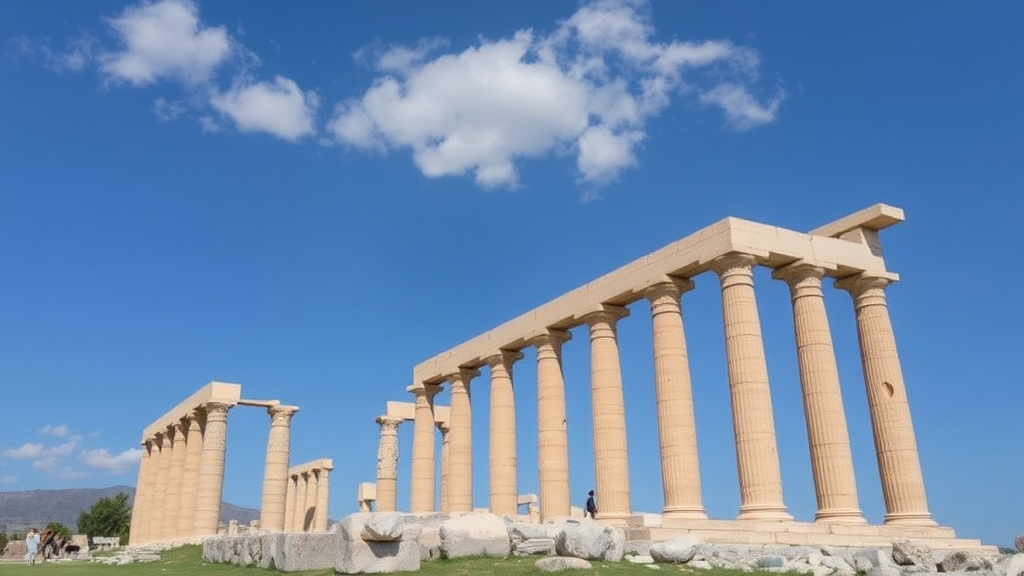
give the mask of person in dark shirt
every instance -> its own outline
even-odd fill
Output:
[[[588,516],[595,520],[596,517],[597,509],[594,497],[594,491],[590,490],[588,493],[588,498],[586,502],[586,509],[585,516]]]

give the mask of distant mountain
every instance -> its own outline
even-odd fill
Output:
[[[30,527],[43,528],[48,522],[60,522],[74,531],[77,529],[77,520],[80,513],[87,510],[100,499],[105,497],[109,498],[125,491],[129,496],[129,505],[134,502],[135,487],[120,485],[105,488],[85,489],[41,490],[0,492],[0,529],[5,528],[8,534],[23,533]],[[226,523],[233,519],[244,525],[259,517],[259,510],[242,508],[223,501],[221,509],[221,521]]]

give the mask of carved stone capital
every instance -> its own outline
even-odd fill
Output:
[[[571,340],[572,336],[570,332],[562,330],[548,330],[547,332],[536,336],[530,339],[528,343],[536,348],[538,358],[542,358],[552,354],[556,357],[560,355],[562,345],[567,341]]]
[[[659,282],[651,285],[643,291],[643,295],[648,299],[651,309],[653,315],[666,311],[680,311],[680,306],[679,301],[682,294],[694,288],[694,283],[690,280],[686,278],[678,278],[668,277],[665,281]]]
[[[280,405],[276,406],[268,407],[267,411],[269,416],[271,417],[271,426],[289,426],[294,415],[299,411],[299,407],[288,405]]]
[[[835,287],[849,292],[854,302],[855,310],[868,306],[886,305],[885,288],[896,280],[894,278],[876,274],[870,274],[865,272],[843,278],[835,282]]]
[[[387,415],[381,415],[376,418],[375,422],[380,425],[382,434],[397,434],[397,429],[404,421],[403,419]]]
[[[213,401],[215,402],[207,402],[203,407],[206,413],[206,419],[207,423],[214,422],[226,422],[227,415],[232,406],[231,404]]]
[[[605,325],[614,330],[616,324],[618,320],[629,315],[629,311],[626,307],[614,305],[602,304],[599,309],[586,313],[581,319],[592,329],[596,326]]]
[[[784,281],[789,286],[793,299],[805,296],[821,296],[822,280],[826,271],[823,267],[809,263],[797,262],[773,270],[772,278]]]
[[[732,252],[714,259],[711,263],[711,267],[719,277],[723,288],[737,284],[744,284],[753,285],[753,268],[758,264],[758,258],[751,254]]]

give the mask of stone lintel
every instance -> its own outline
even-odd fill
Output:
[[[333,459],[329,458],[321,458],[297,465],[289,468],[288,475],[291,476],[308,472],[314,470],[333,470]]]
[[[521,494],[517,496],[517,505],[535,504],[539,502],[539,498],[537,494],[531,494]]]
[[[583,324],[582,318],[597,305],[625,306],[641,299],[646,288],[671,276],[689,278],[711,270],[712,262],[720,256],[731,253],[746,253],[756,256],[760,265],[776,268],[804,260],[822,263],[828,276],[839,278],[863,272],[878,274],[887,273],[877,239],[854,241],[837,237],[853,229],[868,228],[873,232],[903,221],[902,210],[883,204],[878,204],[807,233],[800,232],[733,217],[727,217],[686,237],[639,258],[427,360],[414,366],[414,386],[443,384],[446,376],[464,368],[477,368],[496,350],[517,350],[526,347],[531,339],[551,329],[568,330]]]
[[[357,502],[376,501],[376,484],[371,482],[359,483],[357,490]]]
[[[241,384],[211,381],[145,428],[143,432],[141,443],[143,444],[157,434],[162,432],[182,419],[187,417],[195,410],[202,407],[206,404],[212,402],[222,403],[232,407],[240,402]]]
[[[847,232],[859,228],[865,228],[876,232],[904,221],[904,211],[899,208],[879,203],[846,216],[824,225],[811,231],[810,235],[838,238]]]
[[[281,405],[281,402],[278,400],[261,400],[241,399],[236,403],[239,405],[269,408],[275,407]]]
[[[406,402],[388,401],[385,414],[390,417],[397,418],[407,421],[415,421],[415,404],[410,402]],[[436,424],[447,423],[449,418],[449,407],[434,404],[434,420]]]

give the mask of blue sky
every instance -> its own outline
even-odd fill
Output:
[[[1021,324],[1020,225],[1024,184],[1024,6],[1017,2],[959,3],[547,2],[204,2],[0,2],[0,375],[5,419],[0,434],[0,491],[135,484],[141,429],[209,380],[239,382],[246,398],[275,398],[302,407],[293,424],[293,462],[333,456],[331,517],[354,511],[356,483],[374,480],[378,416],[387,400],[407,400],[413,365],[624,264],[729,215],[806,231],[879,201],[905,209],[907,221],[882,233],[888,267],[902,276],[888,291],[932,514],[961,535],[1007,546],[1022,531],[1020,488]],[[733,518],[739,505],[717,280],[703,274],[682,301],[692,364],[705,505],[712,517]],[[798,520],[813,519],[814,500],[787,288],[760,268],[756,278],[771,381],[786,503]],[[633,509],[661,509],[648,311],[640,302],[619,326],[629,437]],[[873,524],[884,515],[849,296],[825,289],[841,375],[862,510]],[[573,493],[581,505],[593,481],[586,334],[577,329],[565,349]],[[257,508],[269,418],[256,408],[231,411],[225,499]],[[535,357],[516,363],[520,493],[536,492]],[[487,372],[474,382],[475,505],[487,505]],[[401,429],[400,506],[407,506],[411,424]]]

